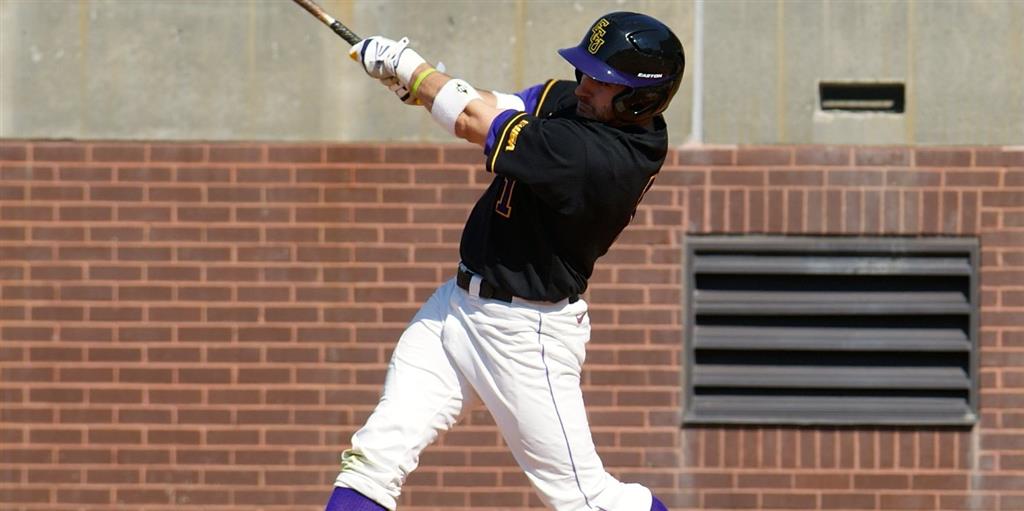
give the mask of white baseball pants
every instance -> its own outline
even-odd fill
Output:
[[[642,485],[621,483],[606,472],[593,444],[580,387],[580,374],[591,329],[585,300],[551,304],[514,299],[512,304],[482,299],[457,287],[454,279],[441,286],[421,308],[399,340],[389,365],[382,398],[367,422],[352,438],[352,447],[342,454],[342,468],[335,485],[353,489],[394,511],[406,476],[417,467],[421,451],[435,440],[439,433],[450,428],[473,398],[474,389],[491,412],[510,450],[545,503],[558,511],[650,511],[652,493]],[[479,277],[472,277],[471,291],[479,290]]]

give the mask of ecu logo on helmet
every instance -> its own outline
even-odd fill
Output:
[[[606,33],[605,29],[610,23],[604,18],[600,18],[593,26],[591,30],[590,43],[588,47],[589,53],[596,54],[604,43],[604,36]]]

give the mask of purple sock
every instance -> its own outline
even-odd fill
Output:
[[[356,491],[349,488],[335,487],[329,501],[326,506],[325,511],[385,511],[387,509]]]
[[[656,497],[652,496],[652,500],[651,511],[668,511],[667,507]]]

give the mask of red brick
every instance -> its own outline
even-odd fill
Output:
[[[4,205],[0,207],[0,220],[13,221],[49,221],[53,220],[54,208],[50,206],[12,206]]]
[[[279,267],[268,267],[263,269],[263,280],[267,282],[287,282],[291,283],[298,282],[314,282],[319,281],[319,271],[317,267]]]
[[[195,187],[191,187],[169,186],[169,187],[160,186],[158,187],[150,187],[148,193],[148,200],[155,202],[172,202],[176,203],[187,202],[200,202],[203,197],[202,189]],[[213,197],[216,189],[210,189],[211,201],[216,201],[217,199]]]
[[[1008,187],[1024,187],[1024,168],[1020,169],[1008,169],[1005,174],[1004,184]]]
[[[736,151],[732,149],[696,148],[682,148],[675,151],[675,164],[681,166],[726,166],[735,164]]]
[[[414,175],[414,183],[419,185],[436,184],[471,184],[471,173],[462,169],[440,168],[423,168],[418,166],[413,169]]]
[[[146,483],[151,484],[167,484],[194,485],[199,483],[200,479],[200,472],[197,470],[178,470],[156,469],[150,469],[146,471]]]
[[[134,489],[116,488],[116,501],[120,503],[140,505],[147,504],[171,504],[170,497],[171,493],[165,490],[150,490]]]
[[[830,170],[826,172],[827,182],[827,186],[836,187],[875,186],[880,186],[884,184],[885,172],[881,171],[857,170]]]
[[[333,167],[335,168],[298,168],[296,172],[296,181],[299,183],[329,183],[333,184],[344,183],[350,183],[352,180],[352,170],[347,168]]]
[[[375,163],[383,161],[383,156],[384,148],[380,145],[367,145],[348,144],[344,145],[327,146],[326,151],[326,156],[327,162],[362,163]]]
[[[171,207],[161,207],[141,206],[137,207],[131,206],[119,206],[117,210],[118,212],[117,219],[120,221],[149,222],[165,222],[170,220],[171,216]]]
[[[32,146],[32,161],[59,161],[64,162],[69,161],[80,162],[86,160],[86,146],[77,144],[49,143],[39,143]]]
[[[271,202],[306,203],[315,203],[320,201],[320,192],[318,188],[291,187],[283,189],[273,188],[266,190],[266,201]]]
[[[347,247],[314,247],[300,246],[296,255],[296,260],[303,262],[349,262],[353,260],[352,250]],[[406,253],[409,249],[394,249]],[[408,258],[402,258],[399,262],[406,262]]]
[[[107,489],[62,489],[58,488],[56,491],[57,503],[66,504],[109,504],[114,502],[111,498],[111,490]]]
[[[0,260],[9,261],[47,261],[53,259],[53,252],[50,247],[42,246],[26,246],[0,246]]]
[[[260,241],[260,229],[251,227],[211,227],[206,229],[206,241],[212,243],[243,242],[253,242]]]
[[[915,166],[920,167],[970,167],[972,160],[971,149],[950,149],[928,148],[915,148]]]
[[[179,167],[176,171],[175,180],[179,182],[229,182],[231,179],[231,171],[225,168],[209,167]],[[213,160],[213,154],[211,151],[211,160]]]
[[[823,493],[821,496],[821,509],[876,509],[876,496],[872,494],[847,493],[843,494]]]
[[[125,261],[167,261],[171,259],[171,249],[168,247],[118,247],[118,260]]]
[[[29,187],[29,196],[31,200],[40,201],[75,201],[84,199],[84,192],[85,188],[80,186],[63,186],[41,185],[37,185]]]
[[[236,178],[239,183],[287,183],[291,181],[291,170],[287,168],[273,167],[251,167],[247,168],[239,168],[236,174]]]
[[[0,226],[0,240],[7,241],[25,241],[27,229],[25,227],[15,226]]]
[[[441,159],[441,154],[438,147],[433,146],[397,145],[392,144],[384,146],[384,163],[404,163],[425,164],[440,163]]]
[[[150,145],[150,160],[154,162],[169,162],[192,163],[205,161],[206,150],[206,146],[200,145],[189,145],[176,144],[172,145]]]
[[[704,492],[704,505],[709,508],[734,509],[758,509],[758,498],[757,494],[749,493],[729,492],[731,493]]]
[[[92,161],[101,162],[141,162],[145,160],[146,147],[143,145],[96,145],[92,147]]]
[[[109,486],[118,484],[129,485],[133,485],[139,483],[139,471],[131,469],[88,469],[86,472],[86,482],[90,484],[105,485]]]
[[[63,206],[58,208],[59,220],[64,221],[110,221],[113,217],[113,211],[111,207],[103,206]]]
[[[767,173],[768,181],[768,186],[808,186],[819,187],[824,185],[824,173],[819,170],[773,170]]]
[[[407,168],[389,166],[387,167],[362,167],[355,169],[354,176],[354,183],[395,184],[407,184],[411,182],[411,170]]]
[[[130,367],[118,369],[118,379],[120,382],[137,383],[146,383],[155,384],[159,383],[168,384],[173,382],[173,372],[171,369],[155,368],[137,368]]]
[[[850,165],[851,159],[851,148],[847,146],[835,146],[819,145],[815,146],[797,147],[795,151],[795,163],[799,166],[846,166]]]
[[[321,241],[320,230],[312,227],[308,228],[293,227],[279,228],[271,228],[266,228],[266,241],[271,242],[304,242],[315,243]]]
[[[24,161],[27,159],[28,149],[28,145],[26,144],[15,142],[8,142],[0,142],[0,161]]]
[[[0,328],[0,339],[7,340],[23,340],[48,341],[53,339],[54,335],[53,333],[54,329],[50,327],[14,327],[4,326]]]
[[[712,170],[710,174],[710,181],[713,186],[737,186],[760,187],[765,185],[765,173],[760,171],[732,170]]]
[[[85,394],[81,389],[63,388],[31,388],[29,391],[29,400],[33,402],[52,403],[76,403],[83,402]]]
[[[102,241],[123,242],[142,241],[143,237],[144,229],[133,227],[89,227],[89,237],[90,241]]]
[[[447,164],[485,165],[485,156],[482,149],[476,146],[468,144],[459,144],[457,145],[451,144],[442,146],[441,162]]]
[[[89,167],[67,166],[61,166],[59,169],[59,178],[63,181],[85,181],[94,182],[111,181],[113,174],[111,168],[101,167]]]
[[[341,188],[337,187],[329,187],[324,190],[324,202],[329,203],[340,203],[344,204],[359,203],[376,203],[380,202],[380,192],[379,188],[373,187],[364,187],[358,188],[345,186]]]
[[[97,403],[126,404],[137,403],[141,403],[143,395],[142,390],[138,389],[124,388],[113,389],[91,388],[88,393],[90,403]]]
[[[19,201],[24,200],[26,195],[24,186],[10,185],[0,186],[0,200],[5,201]]]
[[[209,149],[209,158],[211,162],[220,163],[256,163],[265,161],[264,152],[265,148],[263,146],[247,145],[218,145],[211,145]]]
[[[981,193],[982,199],[982,206],[986,208],[1017,208],[1024,207],[1024,194],[1019,191],[986,191]]]
[[[918,494],[914,495],[900,494],[881,494],[879,497],[880,509],[890,509],[903,511],[918,510],[927,510],[936,509],[938,497],[934,495],[922,495]]]
[[[112,259],[112,250],[108,247],[67,247],[63,246],[58,248],[57,258],[62,261],[108,261]]]
[[[259,247],[239,247],[236,251],[238,261],[243,262],[257,261],[258,262],[271,262],[275,261],[282,262],[286,262],[292,260],[292,251],[290,246],[261,246]]]
[[[984,167],[988,167],[992,166],[999,167],[1024,167],[1024,151],[1011,149],[977,149],[975,152],[975,166]]]
[[[214,322],[254,322],[258,320],[259,316],[259,309],[254,307],[209,307],[207,310],[207,321]]]
[[[54,178],[54,172],[52,168],[47,166],[35,165],[28,166],[24,165],[0,165],[0,180],[7,182],[14,181],[52,181]]]
[[[165,182],[171,180],[171,169],[164,167],[119,167],[116,172],[117,181],[124,182]]]
[[[269,145],[268,150],[269,154],[267,159],[272,163],[322,163],[324,160],[324,147],[317,145]]]
[[[346,222],[351,220],[351,211],[349,208],[337,207],[299,207],[295,209],[295,222],[302,222],[331,223],[340,222]]]
[[[741,147],[737,150],[736,159],[736,165],[741,166],[784,166],[791,165],[793,160],[793,150],[788,148],[753,147]]]
[[[854,161],[857,166],[883,166],[887,167],[898,166],[910,166],[911,154],[909,149],[901,147],[870,147],[862,146],[860,147],[854,147]]]
[[[449,207],[445,208],[440,207],[438,208],[414,208],[412,211],[412,224],[447,224],[451,226],[460,226],[465,223],[467,212],[461,208],[453,208]]]
[[[893,187],[911,187],[915,188],[932,187],[939,187],[942,183],[942,173],[939,171],[916,171],[905,169],[885,171],[886,185]]]
[[[426,204],[433,204],[438,203],[436,190],[430,189],[400,188],[386,188],[382,190],[383,195],[382,202],[386,204],[398,204],[403,205],[415,203]],[[464,200],[457,197],[457,194],[466,192],[463,190],[447,188],[441,191],[441,196],[440,203],[447,204],[460,204],[458,203],[470,204],[474,203],[479,194],[476,190],[469,191],[468,197]]]
[[[89,348],[87,359],[91,362],[137,362],[141,361],[141,350],[133,348]]]
[[[909,480],[909,476],[896,474],[854,474],[853,479],[854,489],[907,489],[910,487]]]
[[[231,249],[227,247],[180,247],[174,250],[174,254],[178,261],[221,261],[225,262],[231,260]],[[187,267],[178,267],[170,266],[164,269],[167,273],[173,270],[189,270],[186,274],[182,274],[179,279],[173,280],[198,280],[199,268]],[[197,278],[194,278],[192,270],[195,270],[195,274]]]
[[[230,209],[225,207],[179,207],[177,210],[177,220],[183,222],[226,222],[230,220]]]

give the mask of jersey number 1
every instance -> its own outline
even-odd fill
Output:
[[[512,195],[515,187],[516,181],[505,177],[503,184],[502,189],[495,205],[495,211],[507,219],[511,216],[511,207]]]

